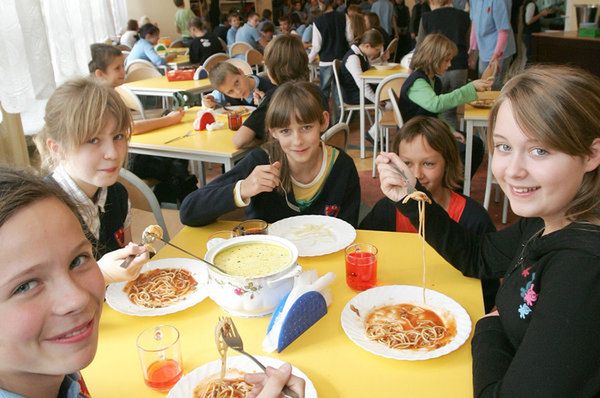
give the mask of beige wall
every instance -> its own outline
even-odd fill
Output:
[[[179,37],[176,31],[174,15],[177,9],[171,0],[127,0],[127,5],[128,19],[139,19],[142,15],[147,15],[153,23],[157,23],[161,31],[161,36],[165,37],[169,37],[173,40]],[[189,1],[185,0],[186,8],[189,8]]]

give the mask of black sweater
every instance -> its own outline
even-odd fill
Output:
[[[436,33],[440,33],[446,36],[457,45],[458,50],[458,54],[453,58],[452,63],[448,70],[468,69],[468,58],[470,21],[469,14],[464,11],[456,9],[451,6],[449,7],[443,7],[423,14],[421,24],[425,34]]]
[[[264,192],[257,195],[252,198],[249,206],[245,207],[246,215],[249,219],[256,218],[264,220],[271,223],[288,217],[307,214],[324,215],[335,215],[353,225],[357,225],[360,200],[360,187],[358,175],[353,160],[341,150],[325,182],[320,194],[309,207],[300,213],[295,212],[287,206],[284,196],[276,192]],[[256,166],[269,164],[268,154],[261,148],[257,148],[252,151],[230,171],[219,177],[204,187],[200,188],[186,197],[180,208],[180,217],[183,224],[191,226],[202,226],[213,222],[220,216],[237,208],[234,199],[233,191],[236,183],[250,175]],[[292,192],[287,194],[290,202],[296,203]]]
[[[426,205],[426,240],[448,261],[467,276],[486,277],[505,277],[496,299],[499,316],[486,317],[477,322],[472,343],[474,389],[475,397],[595,397],[600,395],[600,262],[600,226],[576,223],[542,237],[544,222],[538,218],[530,219],[526,218],[503,230],[477,237],[450,219],[438,204]],[[409,217],[414,225],[418,225],[417,202],[409,201],[407,205],[397,204],[402,213]]]
[[[325,13],[317,18],[314,23],[315,27],[319,30],[322,38],[322,46],[319,53],[320,61],[325,62],[331,62],[335,59],[342,59],[349,47],[345,36],[346,22],[345,15],[337,12],[331,11]]]

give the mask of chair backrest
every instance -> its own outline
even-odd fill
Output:
[[[339,76],[340,70],[340,64],[341,64],[340,60],[336,59],[335,59],[333,63],[333,70],[335,82],[336,89],[339,100],[340,108],[340,114],[339,118],[338,123],[341,123],[344,119],[344,103],[341,88]]]
[[[341,122],[331,127],[321,135],[321,140],[327,144],[339,147],[345,151],[346,150],[350,132],[349,126],[345,123]]]
[[[146,60],[138,59],[139,60],[134,60],[129,63],[126,70],[126,75],[125,82],[131,82],[151,78],[160,77],[162,76],[156,67],[150,62]]]
[[[222,47],[224,51],[228,53],[228,47],[226,41],[224,40],[220,37],[218,37],[219,42],[220,42]]]
[[[174,41],[169,45],[169,48],[184,48],[185,46],[183,43],[182,39],[178,39]]]
[[[391,86],[388,90],[388,96],[392,105],[393,110],[394,114],[394,118],[399,128],[402,128],[403,124],[403,119],[400,111],[396,92],[395,91]]]
[[[252,67],[246,61],[236,58],[229,58],[226,62],[230,63],[240,69],[246,75],[252,75],[253,73]]]
[[[131,50],[132,49],[128,46],[123,44],[119,44],[115,46],[118,49],[122,51],[125,51],[130,52]]]
[[[246,53],[249,49],[253,49],[251,45],[245,42],[237,42],[233,44],[232,44],[230,48],[229,49],[229,53],[230,57],[233,57],[237,55],[242,55]]]
[[[395,39],[391,40],[387,47],[385,51],[389,54],[389,58],[392,59],[393,59],[393,55],[395,54],[398,44],[399,41],[398,38],[393,38]]]
[[[158,200],[150,188],[138,177],[130,171],[122,167],[119,173],[119,182],[124,185],[128,192],[129,199],[132,207],[142,210],[152,212],[158,225],[163,229],[163,238],[168,242],[170,239],[166,225]]]
[[[132,92],[129,88],[124,85],[122,85],[115,88],[115,89],[127,107],[132,110],[136,111],[140,113],[142,119],[146,119],[146,117],[143,105],[135,93]]]
[[[258,73],[260,67],[262,67],[264,63],[264,58],[263,56],[258,50],[254,49],[250,49],[245,52],[245,59],[248,64],[253,67],[254,67],[256,72]]]
[[[202,65],[202,66],[206,71],[210,73],[210,70],[219,63],[225,61],[229,60],[229,56],[227,54],[223,53],[216,53],[207,58]]]
[[[396,92],[400,92],[402,85],[407,78],[400,74],[395,74],[388,77],[381,81],[377,87],[375,94],[375,103],[378,104],[383,101],[390,99],[389,94],[390,96],[390,88],[392,93]],[[381,110],[378,105],[375,109],[375,121],[380,120],[380,115]]]

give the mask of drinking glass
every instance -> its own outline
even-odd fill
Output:
[[[346,281],[348,286],[352,289],[358,291],[366,290],[375,286],[377,282],[377,249],[373,244],[357,243],[348,247],[345,252],[346,274]]]
[[[168,325],[160,325],[143,330],[137,338],[137,345],[140,362],[145,382],[147,386],[158,391],[167,391],[176,384],[183,374],[180,343],[179,339],[180,335],[178,330],[174,326]]]
[[[214,233],[210,235],[206,243],[207,249],[210,249],[218,244],[225,241],[226,240],[236,236],[234,232],[230,230],[222,230]]]
[[[268,235],[268,222],[258,219],[251,219],[243,222],[234,227],[233,232],[235,236],[256,235]]]
[[[228,127],[230,130],[237,131],[242,125],[242,114],[235,111],[230,111],[227,113],[228,119]]]

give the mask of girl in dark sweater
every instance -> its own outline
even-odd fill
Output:
[[[294,215],[311,214],[327,215],[341,218],[353,225],[357,224],[358,212],[360,201],[360,187],[357,171],[351,158],[341,150],[325,145],[319,137],[329,124],[329,113],[323,110],[321,94],[318,87],[308,82],[295,82],[284,83],[275,91],[267,111],[265,123],[270,137],[263,146],[252,151],[231,170],[188,196],[180,208],[181,223],[192,226],[207,225],[221,215],[240,207],[245,207],[247,218],[259,218],[271,223]]]
[[[600,232],[600,114],[595,110],[600,109],[600,80],[587,72],[567,67],[534,67],[520,74],[506,84],[490,115],[489,148],[493,150],[492,171],[510,201],[513,211],[524,218],[505,230],[476,236],[449,218],[441,206],[435,203],[426,206],[426,239],[448,262],[468,276],[505,278],[496,298],[497,310],[477,322],[472,343],[475,397],[594,397],[600,394]],[[401,168],[408,178],[408,184],[416,184],[411,171],[395,154],[383,154],[378,159],[382,190],[415,225],[419,224],[416,202],[399,204],[406,194],[407,181],[396,171]],[[417,189],[427,192],[426,188],[417,183]]]

